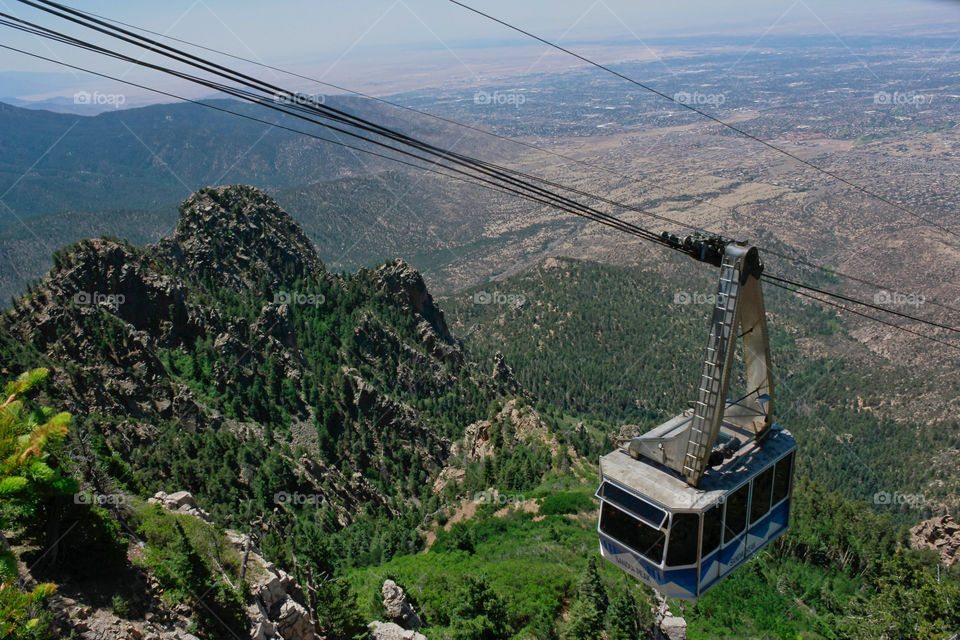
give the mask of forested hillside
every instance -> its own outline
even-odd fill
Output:
[[[700,369],[715,285],[715,271],[693,261],[663,273],[566,259],[550,259],[528,272],[444,299],[455,334],[463,336],[469,351],[489,367],[500,350],[522,384],[545,409],[564,411],[596,424],[654,426],[685,408]],[[920,401],[915,391],[925,383],[907,367],[900,367],[872,354],[844,333],[834,314],[801,302],[784,291],[770,287],[765,290],[774,367],[776,422],[795,433],[803,454],[798,457],[801,473],[846,496],[872,504],[874,493],[923,494],[923,504],[902,505],[904,520],[919,519],[943,505],[956,512],[960,483],[956,454],[960,447],[960,423],[955,418],[931,423],[904,421],[899,407]]]
[[[21,459],[25,449],[38,458],[36,466],[0,466],[0,527],[12,548],[4,555],[0,610],[21,638],[95,637],[102,619],[168,640],[247,637],[264,579],[286,583],[271,620],[299,606],[313,633],[335,640],[358,637],[367,622],[384,618],[381,586],[388,577],[403,586],[418,611],[428,640],[488,638],[585,640],[641,638],[652,631],[654,595],[597,558],[595,509],[596,457],[611,447],[623,422],[649,425],[682,405],[697,362],[705,309],[683,304],[662,276],[560,259],[488,288],[437,304],[414,269],[401,260],[343,275],[328,272],[304,231],[270,197],[248,186],[200,190],[183,203],[174,235],[141,249],[113,237],[84,241],[56,252],[52,274],[19,299],[0,319],[0,379],[13,381],[23,372],[46,368],[6,387],[0,434],[2,460]],[[950,490],[931,481],[940,470],[919,463],[917,434],[844,396],[854,392],[867,407],[885,392],[868,388],[846,361],[818,359],[809,340],[845,342],[829,315],[811,308],[793,308],[787,296],[770,296],[780,381],[778,416],[796,433],[801,449],[793,531],[686,611],[690,637],[937,638],[960,626],[957,569],[938,571],[934,553],[911,550],[906,529],[935,506],[885,508],[864,497],[876,491],[926,491],[937,500]],[[45,584],[27,592],[18,579]],[[853,462],[873,455],[874,467]]]

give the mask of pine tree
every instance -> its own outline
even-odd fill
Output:
[[[189,598],[196,594],[206,593],[209,589],[208,581],[209,572],[200,556],[193,547],[179,520],[174,521],[176,538],[175,549],[172,560],[173,574],[185,596]]]
[[[637,607],[629,588],[622,588],[617,591],[611,603],[607,613],[608,640],[635,640],[639,637],[640,627]]]
[[[556,625],[551,617],[544,615],[539,615],[529,627],[529,631],[536,640],[560,640]]]
[[[360,635],[365,629],[357,606],[356,597],[351,591],[348,583],[342,580],[333,580],[324,583],[318,587],[317,602],[317,614],[318,622],[326,638],[330,640],[350,640]]]
[[[579,598],[591,600],[595,608],[602,616],[606,613],[609,601],[608,596],[599,575],[597,560],[595,554],[589,557],[586,573],[579,587]]]
[[[593,601],[589,598],[579,597],[572,605],[569,614],[569,619],[564,626],[563,635],[564,640],[600,640],[603,632],[603,616],[597,609]]]
[[[455,599],[457,603],[451,615],[451,622],[453,629],[452,640],[500,640],[510,637],[507,622],[507,611],[503,598],[491,588],[484,578],[468,577],[459,588]]]

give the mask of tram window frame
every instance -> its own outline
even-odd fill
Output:
[[[774,470],[774,465],[770,465],[756,476],[752,481],[753,489],[751,496],[750,511],[750,524],[752,525],[756,523],[766,515],[770,511],[773,486]]]
[[[790,452],[776,463],[774,476],[772,506],[781,502],[790,495],[792,485],[794,452]]]
[[[722,542],[724,529],[723,520],[724,511],[722,504],[717,504],[712,507],[703,513],[703,523],[701,545],[701,558],[705,557],[717,549]]]
[[[700,513],[678,512],[672,515],[666,553],[666,566],[673,567],[695,565],[698,560],[698,555],[700,528]],[[683,540],[678,536],[685,534]]]
[[[605,480],[598,489],[595,495],[599,499],[604,500],[614,505],[640,519],[653,528],[661,528],[668,517],[668,513],[648,501],[625,490],[613,483]]]
[[[749,499],[750,483],[745,483],[736,490],[730,493],[725,501],[725,510],[723,543],[726,544],[743,533],[746,529],[749,510]],[[738,510],[733,514],[735,518],[739,518],[740,522],[737,529],[732,529],[730,525],[731,519],[731,510],[732,506]],[[742,499],[742,511],[739,502],[741,498],[741,493],[743,494]]]
[[[654,528],[642,520],[624,510],[620,509],[611,503],[604,501],[601,504],[601,512],[599,526],[601,532],[619,542],[658,566],[662,564],[666,542],[666,535],[663,530]],[[650,538],[642,540],[630,535],[622,535],[631,531],[630,527],[620,529],[615,531],[611,524],[611,518],[615,519],[612,524],[618,524],[622,526],[628,521],[637,526],[632,531],[642,531]],[[650,554],[651,550],[655,550],[656,554]]]

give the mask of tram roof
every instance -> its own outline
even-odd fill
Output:
[[[761,447],[752,442],[739,450],[720,467],[707,469],[698,488],[691,487],[679,474],[653,461],[643,458],[637,460],[630,456],[624,446],[610,453],[601,457],[601,472],[603,480],[611,480],[639,495],[669,510],[704,510],[747,481],[796,447],[795,441],[789,432],[775,425]]]

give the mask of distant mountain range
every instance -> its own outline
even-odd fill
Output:
[[[94,116],[104,112],[116,110],[118,108],[111,104],[86,101],[84,95],[80,94],[70,97],[55,97],[38,100],[24,100],[12,97],[0,97],[0,103],[32,110],[38,110],[77,115]],[[136,108],[148,105],[124,102],[124,107],[129,108]]]
[[[476,208],[496,208],[499,199],[486,197],[478,206],[477,189],[416,173],[392,162],[189,102],[112,111],[93,116],[80,116],[0,104],[0,193],[5,206],[0,208],[0,295],[5,304],[29,282],[49,270],[52,248],[88,237],[118,235],[143,244],[168,234],[175,219],[176,204],[196,189],[228,183],[259,184],[275,191],[328,256],[351,267],[394,255],[430,253],[445,245],[425,226],[442,214],[459,218],[462,223],[451,227],[460,236],[484,223]],[[446,146],[479,154],[491,150],[491,138],[472,134],[430,118],[398,110],[365,98],[328,98],[328,103],[427,140],[447,139]],[[235,100],[216,100],[207,104],[332,139],[339,135],[309,123]],[[358,218],[374,226],[368,237],[358,237]],[[496,148],[496,155],[508,158],[515,150]],[[461,238],[460,244],[474,240],[474,236]],[[341,135],[341,139],[357,145],[357,141]],[[325,203],[323,215],[315,205]]]

